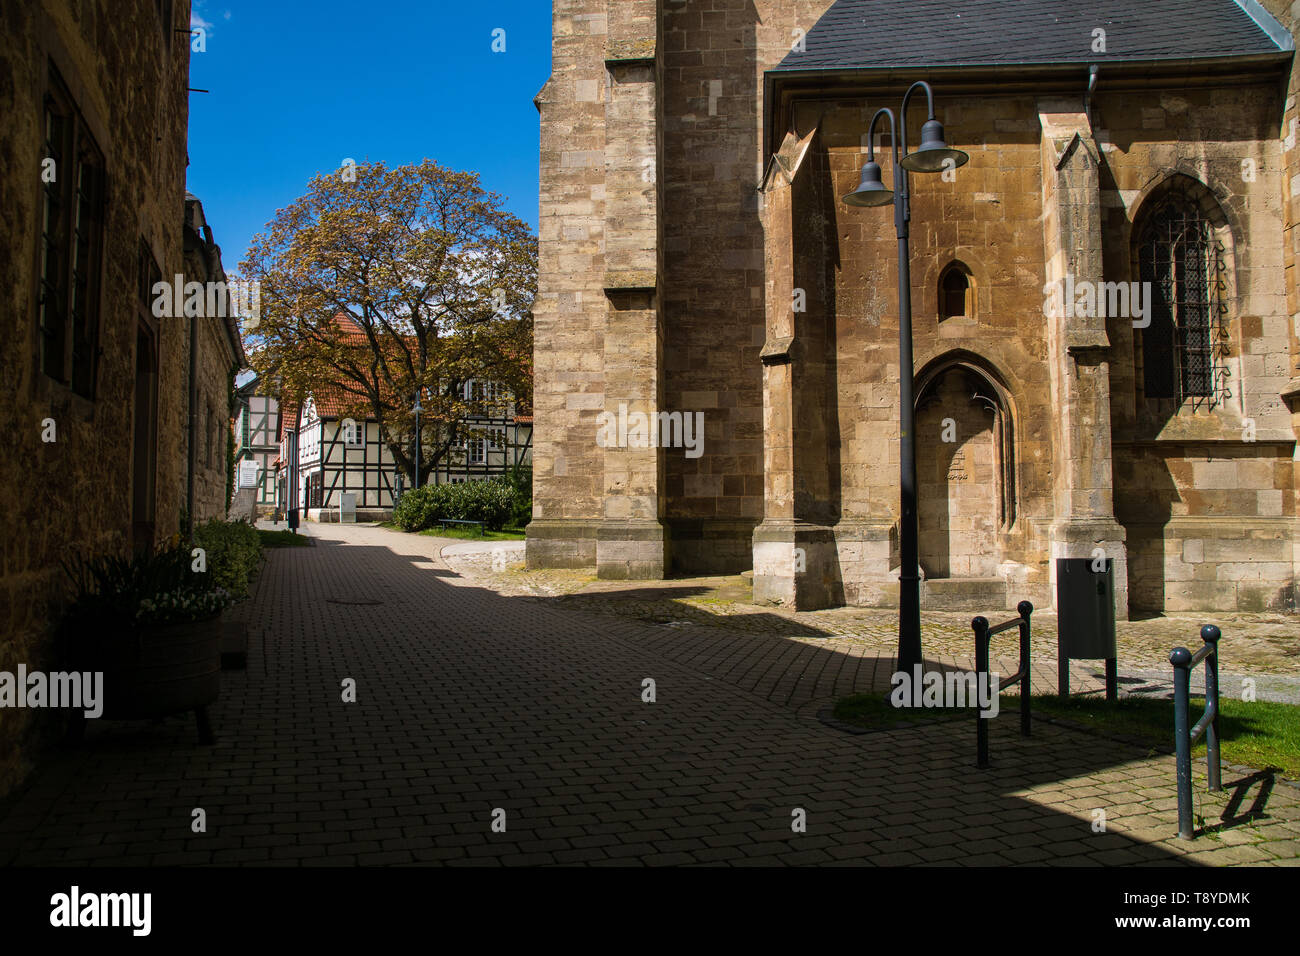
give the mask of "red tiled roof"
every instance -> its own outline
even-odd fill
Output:
[[[312,389],[310,394],[315,407],[317,416],[322,419],[341,418],[347,415],[351,410],[354,414],[359,405],[364,408],[368,405],[368,400],[338,385],[326,384]],[[367,413],[366,418],[372,417]]]

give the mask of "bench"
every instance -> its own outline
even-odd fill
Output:
[[[453,526],[477,526],[479,535],[483,535],[483,522],[453,519],[439,519],[439,525],[445,528]]]

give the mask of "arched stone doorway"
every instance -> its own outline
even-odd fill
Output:
[[[1013,445],[1010,409],[1004,391],[981,369],[959,361],[951,361],[918,378],[917,445],[919,556],[925,579],[996,579],[1003,559],[999,535],[1013,522],[1015,503]]]

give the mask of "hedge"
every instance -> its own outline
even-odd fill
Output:
[[[500,530],[514,513],[515,493],[508,482],[493,479],[455,484],[427,485],[404,493],[394,511],[393,521],[401,529],[409,532],[420,531],[433,527],[441,520],[481,521],[487,530]]]

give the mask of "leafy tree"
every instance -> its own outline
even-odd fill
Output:
[[[275,382],[283,400],[301,403],[307,395],[328,392],[340,398],[345,416],[376,419],[399,466],[412,481],[418,457],[421,480],[468,437],[461,420],[469,412],[501,411],[509,396],[464,396],[468,380],[498,381],[526,405],[531,401],[532,313],[537,277],[537,240],[525,223],[503,209],[503,198],[482,188],[477,174],[450,170],[428,159],[418,164],[391,168],[381,162],[352,165],[312,180],[305,195],[277,215],[253,240],[239,278],[260,282],[260,316],[245,324],[251,363],[266,382]],[[417,393],[421,399],[421,447],[416,449],[413,404]]]

